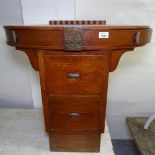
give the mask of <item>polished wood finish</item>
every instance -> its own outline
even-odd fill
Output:
[[[61,132],[69,131],[74,132],[93,131],[99,131],[99,124],[100,126],[99,120],[100,106],[99,108],[100,102],[100,96],[96,95],[54,95],[49,97],[49,101],[50,119],[51,117],[50,125],[50,129],[53,131],[63,131]]]
[[[51,150],[55,151],[64,152],[99,152],[100,150],[100,135],[98,132],[97,134],[91,133],[87,133],[79,134],[81,133],[76,134],[72,133],[68,134],[60,133],[53,133],[55,134],[50,134],[50,146]]]
[[[49,55],[45,54],[44,61],[45,59],[45,68],[46,86],[46,90],[48,94],[58,94],[56,93],[65,94],[101,94],[102,90],[103,88],[104,90],[104,83],[107,82],[108,70],[108,59],[107,54],[101,55],[86,55],[80,56],[82,55],[76,55],[76,54],[71,56],[69,55],[62,55],[64,56],[56,55]],[[73,78],[67,77],[71,74],[77,74],[80,76],[77,78]]]
[[[108,80],[109,73],[115,70],[121,57],[125,52],[134,50],[134,48],[144,45],[150,42],[152,30],[147,26],[126,26],[88,25],[79,25],[75,22],[69,21],[77,26],[61,25],[64,23],[59,21],[56,22],[52,21],[50,26],[5,26],[8,45],[14,46],[18,49],[23,51],[28,55],[32,67],[40,73],[40,78],[44,115],[46,131],[49,133],[50,139],[51,150],[56,151],[90,151],[95,152],[99,151],[100,136],[104,131],[104,125],[105,119],[107,98]],[[99,38],[99,32],[105,32],[109,35],[105,38]],[[85,24],[89,24],[88,20]]]
[[[152,30],[148,27],[144,26],[112,26],[83,26],[82,29],[83,33],[82,38],[83,36],[83,50],[94,50],[115,49],[126,49],[144,45],[149,42],[151,38],[151,34]],[[58,26],[5,26],[6,33],[7,37],[7,42],[9,45],[13,45],[19,48],[30,48],[60,50],[64,50],[64,29],[66,28],[60,25]],[[100,32],[109,32],[109,36],[110,35],[108,39],[102,39],[98,38],[98,33]],[[135,42],[135,35],[137,32],[141,33],[140,41],[137,45]]]

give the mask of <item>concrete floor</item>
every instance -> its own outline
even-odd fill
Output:
[[[115,139],[116,140],[112,140],[113,146],[114,147],[115,155],[140,155],[140,153],[136,145],[133,140],[129,140]]]
[[[0,109],[0,155],[73,155],[71,154],[78,155],[114,155],[113,149],[109,133],[107,126],[106,127],[105,132],[102,136],[101,141],[101,152],[99,153],[74,153],[50,152],[49,149],[48,135],[46,134],[44,130],[43,117],[42,110],[40,109]]]

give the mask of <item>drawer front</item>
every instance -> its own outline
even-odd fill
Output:
[[[58,130],[73,130],[71,131],[78,130],[82,130],[97,131],[99,127],[99,112],[100,100],[99,96],[95,95],[82,96],[82,95],[77,96],[71,95],[70,96],[66,95],[54,95],[49,97],[49,101],[50,125],[51,129]]]
[[[62,114],[53,115],[52,117],[53,117],[51,121],[52,127],[50,128],[55,130],[71,131],[75,131],[79,130],[82,131],[84,130],[89,131],[87,130],[92,131],[98,131],[98,116],[97,114],[89,113],[79,113],[78,112],[79,116],[70,116],[67,114],[62,115]]]
[[[46,90],[48,94],[100,94],[102,90],[104,87],[104,85],[107,81],[109,69],[108,68],[108,57],[105,53],[105,55],[95,55],[97,56],[90,55],[78,56],[80,55],[75,55],[69,56],[71,55],[66,55],[60,56],[62,55],[46,55],[45,58],[45,64]]]

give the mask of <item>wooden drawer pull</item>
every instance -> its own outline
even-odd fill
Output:
[[[67,114],[72,117],[79,117],[81,115],[79,113],[74,112]]]
[[[80,74],[68,74],[67,77],[70,78],[80,78]]]

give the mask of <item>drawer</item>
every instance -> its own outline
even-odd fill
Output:
[[[60,131],[58,130],[69,131],[78,131],[76,130],[85,131],[83,130],[90,131],[98,131],[98,123],[99,125],[98,120],[99,119],[97,114],[93,113],[79,113],[78,112],[79,116],[69,116],[69,114],[58,114],[52,115],[51,124],[52,125],[51,128],[52,129],[56,131],[56,130]]]
[[[51,95],[50,94],[48,103],[49,105],[51,114],[52,113],[57,113],[61,114],[73,112],[87,113],[91,112],[92,113],[97,113],[99,111],[100,101],[100,96],[96,95]]]
[[[108,61],[108,57],[105,53],[105,55],[85,55],[81,56],[77,55],[46,55],[45,58],[45,81],[46,90],[48,94],[100,94],[104,88],[106,89],[106,86],[103,86],[107,83],[107,80],[109,71],[108,66],[109,65]]]
[[[99,96],[95,95],[90,95],[86,96],[82,95],[75,96],[75,95],[54,95],[49,97],[49,101],[48,102],[49,106],[50,120],[50,125],[51,129],[58,130],[84,130],[97,131],[99,127],[99,114],[100,100]]]

